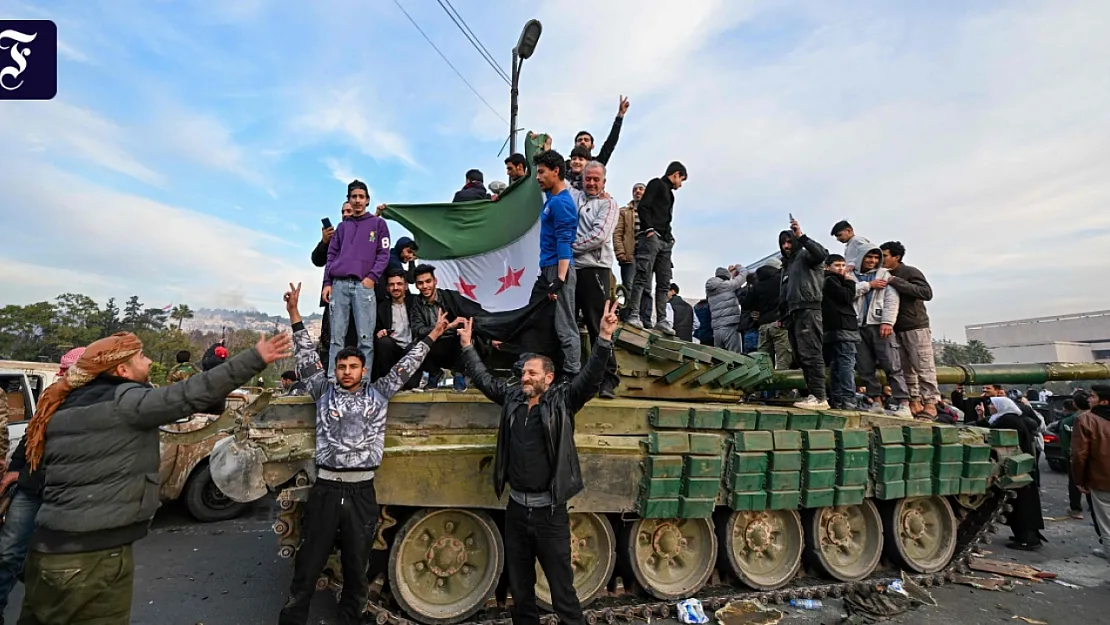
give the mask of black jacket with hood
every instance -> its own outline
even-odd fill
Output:
[[[612,341],[599,337],[595,342],[588,361],[570,382],[551,386],[541,397],[538,405],[544,429],[548,456],[552,469],[550,492],[554,506],[563,505],[584,488],[578,455],[574,440],[575,414],[599,391],[606,365],[612,353]],[[502,406],[493,471],[495,493],[499,499],[504,491],[508,474],[508,460],[512,422],[521,406],[527,406],[527,399],[519,386],[510,386],[504,381],[494,378],[486,369],[473,347],[464,347],[463,359],[467,373],[475,387],[493,402]]]
[[[856,283],[838,274],[826,272],[823,290],[822,311],[824,343],[841,342],[858,342],[860,338],[858,327],[858,317],[854,305]]]
[[[759,313],[758,319],[755,323],[757,327],[776,322],[780,319],[779,302],[780,298],[781,272],[778,268],[768,265],[763,265],[756,270],[757,281],[748,291],[742,302],[743,309]]]
[[[396,271],[403,272],[407,284],[415,283],[414,269],[416,264],[410,262],[407,270],[400,256],[402,251],[407,248],[418,249],[415,242],[411,237],[403,236],[396,240],[391,250],[386,270],[381,280],[375,284],[375,292],[378,302],[389,299],[386,276]]]
[[[828,254],[827,249],[804,234],[796,238],[790,230],[783,230],[779,236],[779,248],[783,258],[782,279],[780,293],[780,313],[784,316],[794,311],[804,309],[821,309],[824,281],[824,264]],[[791,252],[787,254],[782,245],[788,240],[792,242]]]
[[[486,189],[483,183],[478,181],[470,181],[465,184],[464,187],[455,193],[452,202],[454,203],[478,200],[490,200],[491,196]]]

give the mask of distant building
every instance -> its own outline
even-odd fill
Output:
[[[1098,311],[965,326],[967,340],[979,340],[992,350],[997,364],[1027,362],[1090,362],[1110,360],[1110,310]]]

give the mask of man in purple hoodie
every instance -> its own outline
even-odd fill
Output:
[[[391,243],[388,225],[381,217],[365,212],[369,201],[366,183],[356,180],[348,185],[348,201],[352,208],[352,215],[339,224],[329,243],[323,285],[322,297],[329,307],[331,322],[331,341],[329,367],[329,376],[334,376],[335,357],[344,347],[349,315],[353,314],[358,341],[358,347],[368,362],[373,362],[373,347],[376,312],[375,284],[380,280],[389,262]]]

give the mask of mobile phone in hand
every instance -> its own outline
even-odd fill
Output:
[[[331,219],[326,217],[321,219],[322,224],[325,229],[331,228],[333,227],[331,221],[329,220]]]

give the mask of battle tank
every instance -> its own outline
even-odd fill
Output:
[[[670,616],[675,600],[697,596],[711,610],[734,598],[758,598],[766,602],[839,595],[863,589],[906,570],[920,584],[942,583],[966,567],[971,551],[1004,521],[1008,492],[1032,482],[1033,457],[1019,450],[1016,431],[946,426],[872,413],[804,410],[742,401],[753,390],[802,386],[799,372],[773,372],[765,354],[741,355],[623,326],[614,335],[620,383],[615,400],[593,399],[576,417],[576,438],[586,489],[570,501],[571,546],[576,588],[588,621]],[[491,472],[500,410],[479,393],[431,392],[398,394],[389,405],[385,457],[375,482],[382,509],[370,577],[378,579],[367,608],[378,623],[509,623],[500,579],[505,555],[500,526],[506,499],[494,497]],[[293,557],[300,541],[299,513],[314,477],[314,408],[309,397],[272,398],[264,393],[242,411],[229,412],[204,430],[181,435],[193,441],[220,433],[231,433],[212,453],[211,471],[220,488],[237,501],[254,501],[274,492],[279,511],[275,525],[281,557]],[[938,377],[944,383],[1036,382],[1110,377],[1107,366],[1056,364],[939,368]],[[343,580],[334,556],[317,587],[340,590]],[[544,608],[551,597],[539,569],[537,591]]]

